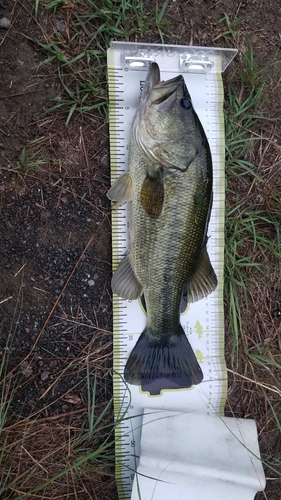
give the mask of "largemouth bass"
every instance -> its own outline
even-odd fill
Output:
[[[203,378],[202,370],[180,323],[180,306],[183,294],[191,301],[201,300],[216,288],[217,280],[206,249],[208,226],[212,202],[212,161],[209,145],[204,130],[192,104],[191,98],[181,75],[161,83],[158,64],[152,63],[149,68],[137,111],[133,120],[129,156],[129,170],[117,179],[108,193],[108,198],[120,204],[130,202],[129,234],[130,238],[129,251],[113,275],[112,282],[112,291],[121,297],[133,300],[144,294],[147,313],[147,325],[129,356],[124,373],[125,380],[131,384],[148,383],[161,378],[170,380],[183,387],[199,384]]]

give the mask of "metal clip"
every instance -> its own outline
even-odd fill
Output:
[[[185,72],[194,73],[207,73],[214,66],[214,62],[210,61],[207,56],[198,54],[194,55],[190,54],[181,54],[180,57],[180,69]]]
[[[155,60],[154,58],[149,56],[129,56],[124,53],[122,53],[121,58],[123,65],[130,68],[135,70],[148,68],[149,64],[156,61]]]

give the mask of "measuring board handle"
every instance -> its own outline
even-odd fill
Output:
[[[117,66],[126,70],[147,70],[150,63],[157,62],[161,70],[177,71],[181,73],[190,73],[201,74],[223,72],[230,63],[237,53],[237,49],[210,48],[208,47],[192,47],[156,44],[136,43],[112,42],[110,49],[115,51],[115,59]]]

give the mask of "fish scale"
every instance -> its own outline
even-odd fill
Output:
[[[198,170],[195,165],[191,165],[186,175],[176,172],[178,178],[174,180],[175,193],[170,193],[173,198],[178,200],[177,204],[173,203],[173,199],[169,198],[165,200],[161,216],[156,220],[148,217],[140,205],[138,195],[133,205],[130,220],[133,241],[140,243],[134,245],[134,250],[131,257],[134,262],[134,269],[137,277],[143,285],[147,308],[148,321],[156,326],[165,311],[165,329],[169,335],[173,324],[179,320],[179,309],[183,286],[189,275],[196,264],[201,248],[205,233],[205,226],[208,209],[197,215],[197,225],[194,219],[186,216],[194,204],[195,190],[190,189],[190,185],[198,185],[196,173]],[[143,180],[143,175],[137,175],[140,171],[137,167],[137,161],[131,157],[130,164],[134,165],[136,192],[139,193]],[[193,250],[193,259],[189,248],[197,235],[198,245]],[[173,183],[173,173],[167,173],[167,185]],[[143,237],[147,234],[147,240],[144,244],[146,249],[143,253]],[[201,222],[202,228],[200,235],[196,230]],[[163,248],[167,247],[167,252],[163,255]],[[174,299],[170,296],[175,288]],[[174,283],[171,291],[170,283]],[[133,143],[131,150],[135,151]],[[205,185],[201,181],[202,189]],[[162,278],[166,276],[164,283]],[[187,242],[183,241],[184,236]]]

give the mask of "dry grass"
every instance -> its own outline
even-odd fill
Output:
[[[5,445],[5,452],[1,469],[1,484],[2,490],[8,479],[9,486],[1,498],[7,499],[26,498],[59,499],[114,498],[115,491],[114,468],[112,457],[107,458],[107,450],[97,452],[104,437],[105,432],[110,429],[111,423],[102,422],[101,430],[97,428],[94,436],[87,434],[87,408],[53,416],[31,420],[6,427],[2,433]],[[107,496],[103,495],[106,486]]]
[[[41,387],[36,398],[38,408],[27,412],[22,400],[24,388],[29,388],[34,381],[34,359],[32,355],[35,343],[28,356],[17,367],[6,370],[9,363],[8,356],[2,368],[1,426],[0,447],[0,461],[1,465],[0,484],[1,497],[6,499],[35,498],[47,499],[51,498],[86,499],[114,498],[115,492],[114,467],[114,425],[112,421],[112,401],[108,399],[108,372],[104,366],[110,362],[112,344],[97,341],[103,332],[93,328],[88,319],[80,316],[79,321],[75,317],[64,321],[64,331],[69,333],[74,340],[80,328],[89,328],[92,332],[92,337],[89,343],[80,351],[80,355],[55,372],[46,388]],[[68,383],[71,376],[76,383]],[[103,494],[106,484],[106,495]],[[8,349],[12,348],[12,341]]]
[[[281,413],[280,397],[281,393],[280,373],[281,363],[280,334],[281,330],[280,317],[280,288],[281,266],[280,226],[281,220],[280,177],[281,172],[280,149],[278,142],[278,119],[268,121],[268,104],[270,100],[270,93],[265,88],[266,76],[260,73],[258,81],[244,77],[254,74],[249,63],[241,66],[242,79],[234,81],[234,91],[230,89],[235,98],[235,114],[232,107],[233,95],[230,97],[229,144],[234,143],[241,136],[250,141],[234,149],[235,155],[227,155],[227,169],[226,276],[226,348],[229,382],[226,412],[229,416],[254,419],[257,425],[260,447],[267,480],[267,489],[257,495],[257,500],[279,498],[281,471],[280,449]],[[252,93],[258,94],[260,88],[262,92],[257,102],[247,100]],[[243,105],[253,102],[254,106],[249,108],[243,113]]]

